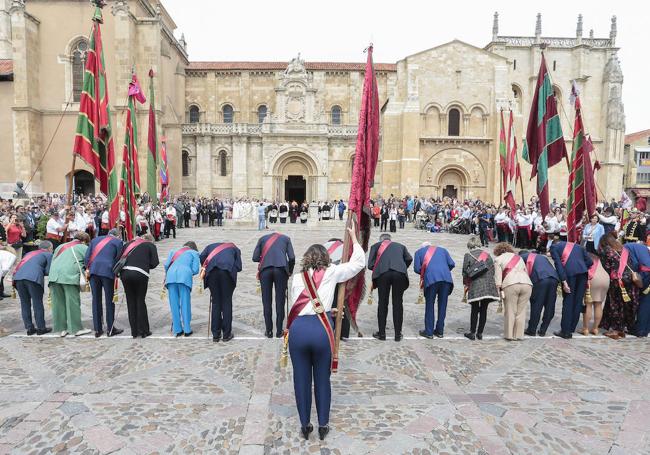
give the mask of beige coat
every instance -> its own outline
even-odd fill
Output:
[[[522,284],[532,286],[532,283],[528,275],[524,260],[520,259],[514,268],[509,273],[503,280],[503,272],[510,260],[515,254],[507,252],[494,259],[495,267],[495,280],[497,287],[505,288],[514,284]]]

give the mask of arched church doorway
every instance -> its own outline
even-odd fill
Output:
[[[95,180],[93,174],[85,170],[78,170],[74,172],[73,185],[73,190],[74,194],[79,195],[95,195]]]
[[[295,201],[298,203],[308,202],[315,198],[316,194],[316,181],[318,173],[317,167],[314,161],[307,153],[300,151],[290,151],[281,155],[273,165],[273,190],[274,198],[280,201]]]
[[[295,201],[298,203],[302,203],[307,200],[306,197],[306,179],[301,175],[288,175],[284,182],[285,188],[285,199],[288,201]]]
[[[438,186],[441,190],[441,197],[448,197],[454,199],[461,199],[465,197],[466,184],[465,177],[461,171],[453,168],[442,171],[440,175]]]

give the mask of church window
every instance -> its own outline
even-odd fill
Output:
[[[333,106],[331,110],[331,123],[334,125],[340,125],[341,123],[341,107],[339,106]]]
[[[557,70],[556,69],[556,60],[554,60],[553,63],[553,71]]]
[[[223,119],[223,123],[233,123],[234,119],[234,111],[232,106],[228,104],[227,104],[223,106],[222,111]]]
[[[516,70],[517,68],[517,61],[515,58],[513,61],[513,70]]]
[[[71,60],[72,66],[72,88],[73,102],[79,102],[81,98],[81,94],[83,90],[83,79],[85,71],[85,67],[86,53],[88,49],[88,44],[87,40],[82,38],[76,41],[71,48],[72,50]]]
[[[199,123],[200,121],[200,114],[199,107],[195,105],[191,105],[189,109],[189,122],[192,123]]]
[[[448,136],[460,136],[460,111],[454,107],[453,109],[449,110],[448,117]]]
[[[260,106],[259,106],[257,111],[258,117],[258,123],[263,123],[267,115],[267,107],[268,106],[262,105]]]
[[[227,155],[226,151],[220,151],[219,154],[219,170],[220,176],[227,176]]]
[[[182,153],[182,177],[186,177],[190,175],[189,163],[190,161],[189,156],[189,152],[184,150]]]

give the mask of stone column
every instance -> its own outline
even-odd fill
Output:
[[[420,105],[417,70],[419,69],[418,65],[409,64],[408,69],[407,89],[408,97],[404,107],[402,121],[402,143],[400,161],[401,161],[400,172],[400,181],[399,194],[403,195],[408,194],[412,195],[419,192],[420,158]]]
[[[248,171],[247,155],[248,141],[246,136],[233,136],[232,148],[233,152],[232,180],[233,197],[235,198],[249,195],[248,194],[248,186],[247,169]]]
[[[11,1],[9,0],[0,0],[0,59],[13,59],[12,40],[12,33],[10,9]]]

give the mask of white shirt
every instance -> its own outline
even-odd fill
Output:
[[[347,281],[357,275],[365,266],[365,253],[360,245],[355,244],[353,250],[351,257],[349,262],[336,265],[330,265],[325,272],[321,283],[317,291],[325,311],[331,311],[334,293],[336,289],[337,284]],[[291,299],[292,305],[295,304],[298,298],[304,289],[302,273],[300,272],[293,276],[291,288]],[[308,303],[298,315],[315,315],[312,304]]]
[[[11,268],[16,260],[16,256],[8,251],[4,250],[0,250],[0,276],[4,276]]]
[[[63,227],[63,223],[52,218],[50,218],[47,223],[46,228],[46,233],[48,234],[52,234],[57,236],[61,236],[62,234],[57,230]]]
[[[506,213],[497,213],[499,214],[495,215],[495,222],[498,223],[506,223],[510,220],[509,219]]]

